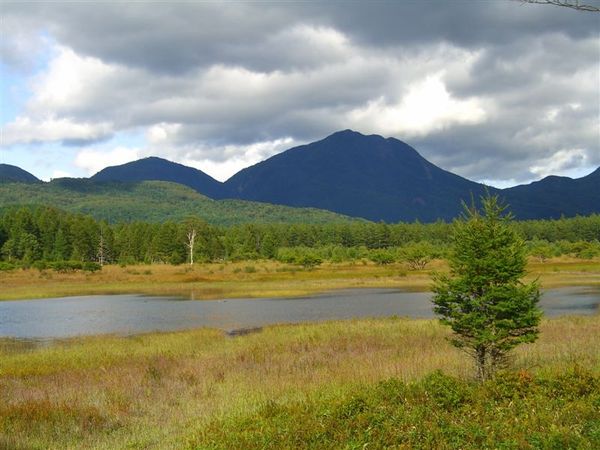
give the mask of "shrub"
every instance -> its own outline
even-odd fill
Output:
[[[276,259],[280,262],[286,263],[289,264],[295,263],[296,259],[296,253],[293,248],[286,247],[282,247],[277,250]]]
[[[423,270],[429,262],[435,257],[435,248],[429,243],[424,241],[409,244],[401,249],[401,258],[408,266],[410,270]]]
[[[464,403],[470,398],[471,394],[468,384],[455,378],[445,374],[440,371],[436,371],[422,379],[420,384],[424,389],[427,396],[432,401],[438,406],[448,410],[461,406]]]
[[[37,261],[32,264],[32,267],[40,271],[40,272],[43,271],[48,268],[48,264],[44,261],[40,261],[42,260],[38,261]]]
[[[578,258],[587,259],[591,259],[600,256],[600,243],[597,241],[588,242],[582,243],[581,247],[578,250],[575,255]]]
[[[50,264],[49,263],[49,267],[55,271],[60,273],[64,273],[73,272],[77,270],[81,270],[83,266],[81,262],[75,261],[57,261]]]
[[[528,253],[537,259],[542,263],[553,256],[556,250],[547,241],[543,240],[536,240],[528,243]]]
[[[394,263],[396,261],[396,257],[392,251],[388,249],[379,249],[370,252],[369,257],[370,260],[379,265],[385,265]]]
[[[321,258],[317,254],[313,252],[308,252],[301,255],[296,259],[296,263],[306,268],[313,268],[321,264],[322,262]]]
[[[16,267],[13,263],[5,262],[0,261],[0,271],[10,271],[16,269]]]
[[[102,269],[102,267],[99,263],[93,262],[84,262],[82,266],[82,270],[88,272],[92,273],[98,271]]]

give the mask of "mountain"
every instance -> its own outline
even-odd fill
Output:
[[[502,190],[502,195],[510,205],[518,219],[557,218],[563,216],[587,215],[600,212],[600,167],[588,175],[577,179],[567,177],[549,176],[541,180],[525,185],[521,185]]]
[[[333,134],[320,141],[290,149],[237,173],[223,184],[199,170],[154,157],[104,169],[89,179],[62,179],[29,187],[5,187],[0,190],[0,205],[18,202],[49,202],[65,209],[74,201],[70,210],[79,210],[112,220],[129,220],[133,219],[157,221],[182,217],[191,214],[207,215],[215,223],[240,223],[246,221],[320,222],[347,219],[335,214],[386,222],[452,220],[462,211],[461,201],[476,200],[487,191],[504,199],[517,219],[539,219],[600,213],[600,168],[580,179],[551,176],[535,182],[502,190],[484,186],[442,169],[423,158],[414,148],[399,140],[345,130]],[[40,181],[15,166],[0,165],[0,180],[5,173],[19,173],[21,181]],[[167,184],[159,185],[140,183],[154,180],[168,181],[192,188]],[[312,210],[282,209],[271,204],[316,208]]]
[[[37,183],[41,181],[30,173],[16,166],[5,164],[0,164],[0,183],[14,182],[29,183]]]
[[[400,140],[373,135],[366,136],[352,130],[345,130],[334,134],[320,141],[293,148],[241,171],[226,181],[225,185],[231,195],[236,198],[295,206],[310,206],[377,221],[381,220],[389,222],[420,220],[426,222],[442,219],[451,220],[461,211],[461,200],[469,201],[472,194],[476,199],[485,192],[485,186],[468,180],[444,170],[427,161],[416,150]]]
[[[199,170],[176,163],[157,157],[150,157],[117,166],[107,167],[90,178],[95,181],[119,181],[128,182],[153,180],[175,182],[189,187],[202,194],[212,198],[223,198],[223,184],[203,172]]]
[[[70,212],[89,214],[95,218],[113,223],[127,221],[165,222],[169,220],[180,221],[192,215],[200,217],[209,223],[217,225],[232,225],[244,223],[322,223],[355,221],[355,219],[312,208],[297,208],[238,200],[213,200],[183,185],[170,182],[156,181],[130,182],[99,182],[86,179],[60,178],[47,183],[28,184],[24,183],[0,183],[0,209],[14,205],[45,205],[54,206]]]

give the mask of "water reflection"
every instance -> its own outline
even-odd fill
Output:
[[[433,318],[430,299],[432,294],[408,292],[391,289],[354,289],[301,298],[273,299],[241,299],[194,301],[165,297],[149,297],[134,295],[94,296],[0,302],[0,336],[38,340],[36,344],[16,343],[12,340],[0,339],[0,350],[13,346],[25,350],[27,345],[38,345],[48,339],[65,338],[80,335],[112,333],[125,335],[153,331],[166,331],[202,327],[219,328],[228,331],[244,328],[252,328],[277,323],[292,323],[365,317],[404,316],[414,318]],[[600,303],[600,292],[599,288],[579,287],[546,290],[540,303],[546,315],[550,317],[568,314],[595,314]]]

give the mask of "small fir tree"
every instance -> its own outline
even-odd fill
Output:
[[[482,197],[482,212],[474,206],[465,208],[465,215],[454,223],[453,249],[449,258],[450,274],[437,276],[434,283],[434,310],[441,318],[442,323],[450,326],[454,333],[451,342],[471,355],[475,360],[478,380],[489,379],[505,362],[508,352],[518,344],[533,342],[537,337],[541,312],[537,306],[540,296],[539,286],[536,281],[525,285],[521,280],[526,270],[526,245],[509,226],[511,214],[504,214],[505,207],[500,204],[495,196]]]

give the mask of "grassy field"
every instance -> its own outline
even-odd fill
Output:
[[[316,324],[270,326],[254,334],[231,338],[214,329],[136,335],[83,337],[54,342],[47,346],[0,338],[0,449],[111,449],[386,448],[600,448],[600,315],[543,320],[538,342],[516,348],[509,372],[481,386],[472,381],[473,368],[468,357],[447,343],[449,332],[436,321],[393,318],[327,322]],[[11,299],[126,292],[191,296],[195,298],[285,296],[349,287],[393,287],[426,291],[431,283],[431,272],[447,270],[444,261],[435,261],[424,271],[408,271],[403,265],[329,264],[310,270],[265,261],[192,266],[106,266],[99,274],[59,273],[22,270],[0,273],[1,299]],[[539,278],[543,286],[600,285],[600,262],[562,258],[543,263],[530,261],[528,278]]]
[[[423,291],[428,290],[431,284],[431,274],[436,271],[446,271],[447,267],[444,261],[435,260],[424,270],[409,271],[403,264],[379,265],[368,263],[325,264],[310,270],[271,261],[251,261],[221,264],[215,263],[190,266],[153,265],[120,267],[115,265],[105,266],[100,272],[89,274],[79,272],[64,274],[49,271],[39,271],[34,269],[0,272],[0,300],[70,296],[77,295],[137,293],[141,294],[182,296],[197,299],[253,297],[275,297],[298,296],[340,288],[384,287]],[[539,278],[543,287],[600,285],[600,260],[585,260],[562,257],[542,263],[530,260],[528,279]]]
[[[363,320],[266,327],[263,332],[232,338],[210,329],[126,337],[90,337],[67,340],[44,348],[28,348],[28,344],[0,340],[0,447],[13,449],[124,448],[346,448],[380,448],[387,445],[403,448],[599,448],[600,430],[600,316],[570,317],[543,321],[540,340],[515,350],[512,372],[482,386],[472,383],[470,359],[447,343],[448,331],[435,321],[396,319]]]

